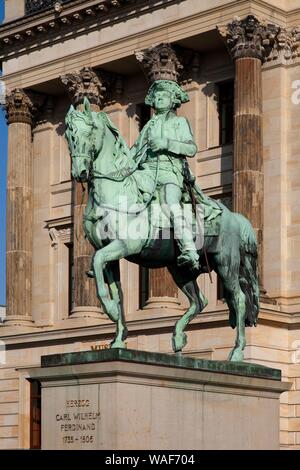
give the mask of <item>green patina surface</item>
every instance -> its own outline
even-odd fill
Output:
[[[41,361],[42,367],[62,366],[80,364],[86,364],[98,362],[105,362],[120,361],[165,366],[220,373],[277,380],[281,381],[281,370],[270,368],[257,364],[239,362],[221,361],[217,361],[185,357],[179,354],[175,355],[117,348],[102,350],[77,352],[42,356]]]
[[[156,268],[167,267],[175,283],[188,299],[189,307],[176,322],[172,338],[173,352],[180,352],[187,343],[186,327],[206,306],[208,301],[199,289],[197,276],[214,269],[223,283],[225,299],[229,308],[229,322],[231,327],[236,329],[235,344],[227,359],[236,362],[242,362],[246,343],[245,326],[256,326],[259,309],[259,291],[257,261],[257,242],[255,232],[250,222],[240,214],[232,213],[221,204],[204,195],[190,170],[188,160],[197,156],[197,147],[188,119],[177,114],[177,109],[189,99],[187,93],[174,80],[156,80],[151,86],[144,102],[153,108],[153,115],[145,125],[133,147],[129,148],[118,129],[104,112],[95,113],[86,97],[82,112],[71,107],[66,117],[66,132],[72,163],[72,176],[76,181],[88,182],[88,199],[83,218],[83,226],[85,234],[95,250],[89,275],[95,278],[97,294],[104,311],[116,325],[116,332],[110,348],[125,348],[125,342],[128,332],[125,320],[119,265],[119,260],[125,258],[145,267]],[[164,238],[163,251],[159,246],[157,234],[165,227],[173,227]],[[221,365],[227,371],[229,366]]]

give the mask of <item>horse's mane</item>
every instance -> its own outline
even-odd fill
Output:
[[[133,168],[135,164],[131,156],[127,144],[121,135],[119,130],[110,119],[105,112],[96,112],[84,109],[83,111],[75,110],[73,106],[72,106],[67,114],[65,122],[67,127],[66,134],[75,132],[77,126],[73,126],[75,121],[81,121],[87,126],[94,128],[94,132],[101,131],[101,127],[105,130],[105,126],[111,132],[115,140],[115,147],[111,161],[112,169],[115,169],[116,175],[121,174]]]
[[[91,120],[90,115],[88,115],[85,113],[81,111],[76,110],[71,108],[67,114],[65,120],[65,121],[67,128],[73,128],[74,117],[77,120],[83,121],[86,125],[92,126],[93,125],[93,121]]]
[[[119,129],[113,123],[107,115],[107,114],[101,111],[99,112],[92,111],[86,112],[86,110],[80,111],[76,110],[72,105],[69,111],[66,116],[66,120],[67,132],[69,128],[69,130],[74,131],[74,121],[81,121],[88,126],[93,127],[97,130],[103,124],[108,127],[108,128],[115,138],[116,141],[115,146],[115,157],[113,163],[117,171],[126,168],[132,167],[134,163],[130,155],[129,149],[125,141],[121,135]]]
[[[100,120],[107,126],[114,136],[116,140],[115,147],[115,159],[111,161],[117,171],[121,171],[128,168],[133,167],[134,163],[130,155],[129,149],[126,142],[121,135],[118,128],[116,127],[107,115],[107,114],[103,112],[98,112],[100,113],[95,113],[96,120]]]

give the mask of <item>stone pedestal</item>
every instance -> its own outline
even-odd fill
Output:
[[[42,367],[30,369],[30,377],[40,380],[42,387],[42,449],[102,449],[106,450],[155,449],[181,450],[186,449],[279,449],[279,395],[288,389],[289,384],[281,382],[281,371],[253,364],[203,360],[171,355],[130,350],[107,350],[62,354],[42,357]]]

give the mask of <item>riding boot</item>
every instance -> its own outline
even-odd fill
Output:
[[[172,226],[173,224],[175,238],[179,246],[181,253],[177,259],[178,266],[182,267],[186,266],[188,268],[195,269],[195,270],[199,269],[199,257],[193,238],[193,234],[191,228],[191,220],[186,220],[184,212],[179,204],[176,206],[172,206],[171,216]]]

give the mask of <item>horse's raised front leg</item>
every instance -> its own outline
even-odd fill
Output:
[[[106,264],[112,261],[116,261],[128,255],[128,251],[125,243],[120,240],[114,240],[108,245],[96,252],[93,259],[93,268],[96,282],[97,294],[105,312],[113,322],[117,322],[117,330],[115,339],[112,343],[112,347],[125,347],[124,339],[127,333],[123,311],[123,305],[121,305],[123,299],[120,287],[120,280],[114,276],[115,272],[112,267]],[[104,273],[104,269],[106,266],[106,276],[109,287],[109,291],[105,284]]]
[[[196,280],[185,283],[182,279],[179,273],[176,269],[170,269],[172,276],[178,287],[182,290],[189,300],[190,305],[188,309],[180,319],[176,322],[173,333],[172,340],[172,345],[174,352],[179,352],[183,349],[187,342],[187,336],[184,331],[187,326],[193,318],[205,308],[208,302],[204,295],[200,291]]]

